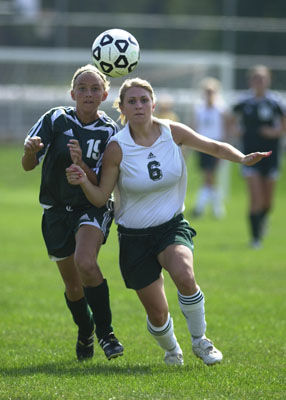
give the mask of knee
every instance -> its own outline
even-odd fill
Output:
[[[156,309],[158,310],[152,310],[152,312],[149,312],[148,315],[148,319],[153,326],[159,327],[163,326],[166,322],[168,317],[168,310],[162,310]]]
[[[85,276],[91,276],[93,275],[97,265],[95,258],[88,255],[79,254],[75,254],[75,263],[80,273]]]
[[[196,292],[197,290],[197,286],[193,270],[192,268],[184,268],[186,269],[182,269],[176,280],[177,286],[180,292],[180,293],[190,295]]]

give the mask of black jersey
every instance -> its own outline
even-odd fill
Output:
[[[30,131],[28,135],[29,137],[37,136],[41,137],[44,147],[41,151],[37,153],[37,158],[39,162],[44,158],[42,170],[42,174],[40,192],[40,203],[44,206],[60,206],[83,207],[90,204],[86,198],[80,186],[69,184],[66,177],[65,169],[70,166],[72,162],[69,149],[67,145],[70,139],[78,139],[82,152],[82,159],[87,166],[95,171],[100,176],[103,153],[110,139],[118,130],[118,125],[102,111],[99,112],[100,117],[92,123],[85,125],[80,122],[75,113],[75,107],[58,107],[52,109],[43,115]]]
[[[243,150],[246,154],[249,153],[259,151],[267,151],[272,150],[273,152],[271,158],[276,158],[278,154],[280,139],[276,138],[271,139],[263,137],[260,132],[262,127],[274,127],[281,123],[281,117],[285,115],[285,111],[281,101],[275,94],[270,91],[266,93],[264,97],[260,98],[255,97],[253,93],[249,93],[247,97],[232,108],[234,112],[239,115],[243,134],[242,138]]]

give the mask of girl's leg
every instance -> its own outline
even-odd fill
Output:
[[[183,365],[183,354],[178,342],[174,333],[173,321],[169,313],[167,299],[165,293],[163,276],[161,275],[159,279],[146,287],[136,291],[138,296],[146,311],[147,315],[147,328],[149,332],[157,342],[161,348],[165,349],[165,355],[164,359],[166,364],[175,365]]]
[[[263,178],[257,174],[253,174],[255,175],[247,176],[246,180],[248,188],[249,198],[249,211],[248,216],[251,235],[251,246],[254,248],[259,248],[261,244],[260,242],[261,238],[261,217],[263,209]]]
[[[57,265],[65,285],[65,297],[66,303],[72,315],[74,321],[78,328],[78,337],[76,347],[76,353],[79,360],[87,359],[92,357],[94,353],[94,326],[93,317],[86,300],[84,293],[80,276],[74,263],[74,259],[73,255],[65,259],[57,261]]]
[[[199,357],[207,364],[213,364],[221,361],[222,355],[220,351],[215,348],[210,340],[205,337],[206,325],[205,317],[204,296],[196,282],[193,267],[193,255],[191,250],[187,247],[183,245],[172,245],[167,247],[164,251],[159,254],[158,258],[161,265],[168,271],[178,290],[178,298],[180,309],[185,317],[192,340],[193,348],[194,353]]]
[[[107,282],[104,278],[97,262],[98,253],[104,238],[101,230],[94,226],[88,225],[82,225],[77,232],[76,237],[75,263],[78,268],[83,283],[85,296],[92,311],[96,329],[96,335],[100,344],[104,351],[107,358],[109,359],[117,357],[123,354],[123,346],[114,335],[112,325],[112,317],[109,296],[109,290]]]
[[[262,180],[262,191],[263,195],[262,208],[260,214],[260,237],[263,238],[267,231],[267,225],[269,213],[271,210],[273,205],[273,201],[276,184],[276,179],[271,177],[264,177]]]

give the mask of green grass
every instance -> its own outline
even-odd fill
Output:
[[[47,257],[40,230],[41,209],[38,203],[38,192],[40,169],[29,173],[22,171],[20,162],[22,150],[19,146],[3,146],[0,150],[0,268],[1,272],[0,325],[1,360],[0,367],[0,400],[48,399],[112,400],[211,399],[286,399],[285,368],[286,307],[285,230],[286,213],[285,202],[286,193],[285,172],[279,181],[275,205],[271,218],[270,231],[261,250],[253,251],[248,248],[248,229],[246,223],[246,192],[236,164],[231,167],[231,189],[227,204],[227,217],[221,221],[213,220],[210,215],[192,222],[198,233],[195,242],[195,265],[196,277],[206,297],[207,334],[223,352],[224,359],[220,366],[207,367],[191,353],[190,340],[185,321],[177,304],[176,291],[169,277],[165,275],[166,289],[178,339],[184,352],[185,365],[181,368],[164,366],[163,352],[147,333],[145,314],[134,293],[124,288],[118,267],[118,249],[115,226],[107,243],[102,249],[99,262],[110,285],[114,329],[125,347],[125,356],[108,362],[97,345],[94,359],[85,363],[78,363],[75,358],[75,346],[76,330],[64,302],[63,285],[56,267]],[[190,185],[186,201],[186,218],[189,214],[199,180],[192,158],[189,164]]]

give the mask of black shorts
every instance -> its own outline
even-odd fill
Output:
[[[199,165],[201,169],[210,171],[214,171],[218,165],[219,159],[208,154],[203,153],[199,152],[198,154],[199,160]]]
[[[190,227],[188,222],[184,218],[182,214],[180,214],[171,220],[161,225],[144,229],[129,229],[118,225],[118,231],[120,254],[120,268],[126,287],[138,290],[147,286],[159,278],[162,268],[158,260],[159,253],[169,246],[175,244],[181,244],[186,246],[193,251],[194,247],[192,238],[196,235],[196,231]]]
[[[255,175],[260,175],[261,177],[275,179],[277,178],[279,174],[280,164],[280,159],[276,153],[272,156],[263,159],[259,162],[256,164],[252,166],[243,166],[242,169],[242,173],[244,177],[249,177]]]
[[[104,236],[104,244],[108,236],[113,217],[113,203],[109,201],[108,205],[100,208],[89,207],[73,209],[69,206],[65,207],[53,207],[44,210],[42,221],[42,232],[49,256],[52,260],[57,261],[66,258],[74,253],[76,244],[75,239],[76,233],[81,225],[91,225],[96,227],[102,231]]]
[[[264,178],[277,179],[281,168],[282,155],[281,149],[273,148],[272,153],[269,157],[264,158],[256,164],[252,166],[242,166],[242,172],[243,176],[248,177],[255,175],[258,175]],[[257,151],[252,148],[246,146],[243,151],[247,154]],[[258,150],[261,151],[266,151],[264,147],[261,148],[265,150]]]

